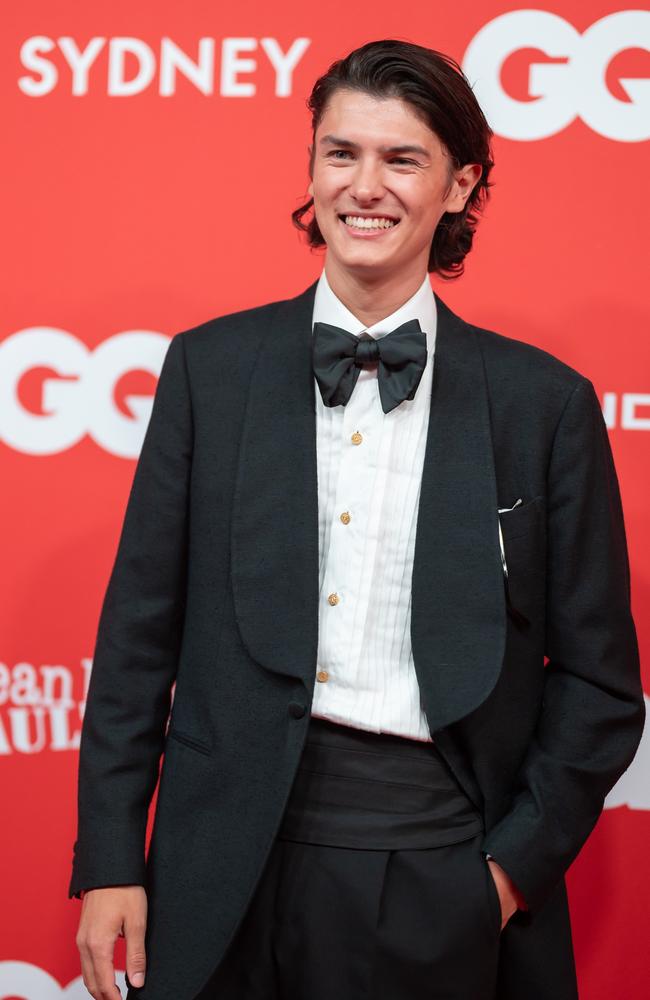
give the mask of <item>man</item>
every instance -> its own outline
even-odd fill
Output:
[[[607,432],[591,381],[547,353],[463,321],[431,289],[427,273],[460,274],[488,186],[490,130],[458,65],[439,53],[396,40],[369,43],[332,66],[312,91],[311,200],[293,215],[314,246],[327,245],[321,279],[295,298],[213,320],[173,338],[164,364],[100,621],[80,752],[79,820],[70,895],[85,891],[78,937],[85,983],[94,997],[115,996],[112,950],[118,933],[126,936],[129,998],[275,1000],[442,997],[463,1000],[568,1000],[577,996],[564,874],[593,828],[606,794],[634,757],[644,718],[622,508]],[[145,818],[165,752],[151,846],[144,862]],[[300,220],[314,204],[308,228]]]

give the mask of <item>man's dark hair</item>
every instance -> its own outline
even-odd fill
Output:
[[[489,194],[488,175],[494,165],[491,155],[490,141],[493,133],[461,68],[453,58],[443,53],[408,42],[390,39],[370,42],[353,51],[343,59],[334,62],[316,82],[306,104],[312,115],[312,134],[313,138],[334,92],[343,89],[359,91],[377,98],[398,98],[407,102],[422,121],[438,136],[450,157],[448,176],[451,182],[453,170],[469,163],[481,163],[482,174],[469,196],[461,213],[443,213],[435,232],[430,249],[428,269],[444,278],[458,278],[464,271],[464,259],[471,248],[480,212]],[[326,245],[314,216],[306,226],[301,220],[314,204],[311,199],[292,213],[292,224],[308,234],[308,242],[313,248]],[[316,146],[313,142],[308,173],[312,178]]]

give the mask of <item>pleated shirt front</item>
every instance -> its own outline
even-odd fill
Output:
[[[351,397],[346,406],[325,407],[316,382],[316,405],[319,523],[319,645],[312,715],[375,732],[387,732],[423,740],[431,739],[420,697],[410,640],[411,584],[418,507],[430,405],[436,330],[436,305],[428,274],[415,294],[399,309],[368,328],[334,295],[323,269],[316,291],[312,321],[339,326],[357,336],[366,331],[377,339],[409,320],[418,319],[427,341],[427,363],[413,400],[405,400],[386,415],[381,408],[376,369],[362,368]]]

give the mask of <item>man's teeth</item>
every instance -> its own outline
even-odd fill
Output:
[[[357,228],[375,229],[380,228],[390,228],[397,224],[393,220],[386,218],[366,218],[362,217],[346,216],[344,221],[346,225]]]

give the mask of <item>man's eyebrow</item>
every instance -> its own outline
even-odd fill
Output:
[[[415,153],[429,158],[430,152],[418,144],[404,144],[406,145],[388,146],[384,145],[377,147],[379,152],[384,153]],[[358,144],[353,141],[327,134],[320,139],[320,145],[324,144],[333,145],[356,150],[361,148]]]

